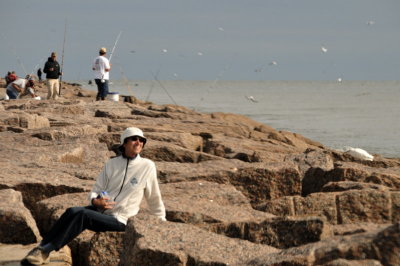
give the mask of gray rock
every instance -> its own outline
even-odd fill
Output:
[[[324,192],[334,192],[352,190],[368,190],[370,189],[382,191],[388,191],[391,189],[387,187],[380,185],[368,183],[359,182],[347,181],[343,181],[341,182],[330,182],[323,186],[321,191]]]
[[[320,218],[316,217],[292,217],[288,218],[282,217],[276,217],[268,213],[257,211],[253,209],[244,195],[238,191],[232,186],[208,182],[198,182],[184,182],[161,185],[161,190],[163,194],[163,199],[166,206],[168,220],[178,222],[195,225],[209,231],[235,238],[245,239],[255,243],[260,243],[270,245],[279,248],[286,248],[300,245],[311,242],[315,242],[333,235],[327,222]]]
[[[338,222],[346,224],[349,223],[369,222],[378,223],[388,223],[392,221],[391,212],[391,197],[390,193],[386,192],[374,191],[350,191],[339,194],[337,198],[338,218]]]
[[[336,259],[338,260],[331,261],[327,263],[324,263],[323,266],[380,266],[382,265],[379,261],[375,260],[352,260],[340,259]]]
[[[38,242],[41,239],[39,231],[33,218],[29,210],[24,206],[22,196],[20,192],[10,189],[2,189],[0,192],[0,197],[3,199],[0,203],[0,242],[10,244],[29,244]]]
[[[331,239],[323,240],[316,243],[308,244],[300,247],[290,248],[274,254],[263,255],[256,259],[249,260],[245,265],[322,265],[339,260],[338,259],[367,261],[374,260],[378,261],[383,265],[400,265],[400,252],[398,252],[400,245],[399,241],[400,233],[400,226],[398,223],[381,230],[354,235],[338,237]]]
[[[152,216],[143,214],[134,217],[129,220],[125,235],[124,250],[124,255],[121,261],[122,265],[231,265],[236,263],[240,264],[253,257],[263,254],[269,254],[278,250],[274,248],[266,245],[255,244],[242,240],[229,238],[208,232],[193,226],[179,223],[163,222],[157,218]]]

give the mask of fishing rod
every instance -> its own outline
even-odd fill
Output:
[[[110,62],[111,62],[112,56],[116,47],[118,41],[122,33],[122,32],[121,30],[117,37],[112,50],[110,54],[109,61]]]
[[[178,105],[174,99],[172,97],[167,90],[163,85],[158,79],[156,75],[154,75],[154,74],[151,70],[150,72],[152,75],[155,81],[161,86],[172,101],[175,105]]]
[[[38,66],[42,63],[43,60],[44,62],[44,58],[43,58],[39,61],[40,62],[35,65],[35,66],[32,70],[32,71],[29,75],[30,77],[33,76],[34,71],[36,70]]]
[[[27,73],[27,72],[24,65],[23,64],[21,60],[17,54],[16,50],[14,46],[10,45],[10,42],[9,44],[10,48],[15,56],[17,60],[17,61],[25,74],[26,77]],[[4,34],[3,33],[1,34],[3,38],[4,38],[7,43],[8,41]]]
[[[150,89],[147,96],[146,96],[145,100],[147,103],[149,99],[151,94],[154,87],[154,82],[152,81]],[[158,77],[161,67],[162,66],[160,66],[157,71],[155,75],[155,77]]]
[[[232,64],[227,64],[217,76],[212,83],[209,88],[208,88],[203,96],[203,97],[200,98],[200,102],[194,107],[195,112],[196,111],[199,105],[205,98],[210,92],[212,90],[213,90],[224,74],[230,66]]]
[[[63,44],[62,55],[62,59],[60,72],[63,73],[64,56],[65,45],[66,41],[67,24],[67,19],[65,19],[65,23],[64,36]],[[61,90],[62,74],[60,77],[59,92],[59,96],[61,96]]]
[[[132,89],[129,83],[129,80],[125,75],[124,73],[121,65],[119,65],[120,73],[121,73],[121,77],[123,81],[124,82],[127,89],[127,92],[131,95],[129,96],[134,96],[133,89],[133,87]]]
[[[122,33],[122,32],[121,30],[117,37],[113,47],[111,53],[110,52],[109,62],[111,62],[111,59],[116,47],[118,41]],[[104,81],[103,76],[104,78],[104,74],[102,74],[102,78],[101,79],[103,84]]]

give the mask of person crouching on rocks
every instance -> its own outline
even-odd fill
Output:
[[[34,85],[34,81],[30,79],[26,79],[20,78],[17,77],[15,81],[11,82],[7,87],[6,92],[9,99],[16,99],[20,97],[21,96],[29,94],[33,97],[32,98],[36,97],[36,96],[33,89]]]
[[[153,161],[141,157],[140,154],[147,140],[140,129],[135,127],[129,127],[121,135],[119,148],[123,155],[111,159],[107,162],[99,175],[93,188],[89,195],[90,205],[85,207],[76,207],[68,208],[62,215],[37,247],[31,250],[21,263],[29,263],[35,265],[39,265],[48,262],[50,252],[59,250],[86,229],[97,232],[112,231],[124,231],[129,217],[135,216],[138,212],[143,197],[146,198],[151,213],[166,222],[165,214],[165,208],[161,196],[157,179],[157,174],[155,165]]]

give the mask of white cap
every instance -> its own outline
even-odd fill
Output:
[[[145,138],[141,129],[134,127],[130,127],[126,129],[125,129],[123,133],[120,138],[120,145],[122,146],[124,144],[124,140],[129,137],[134,136],[138,136],[145,139],[145,142],[148,140]]]

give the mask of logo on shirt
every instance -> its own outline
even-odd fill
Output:
[[[130,180],[131,185],[133,185],[133,186],[137,184],[138,182],[138,181],[135,177]]]

